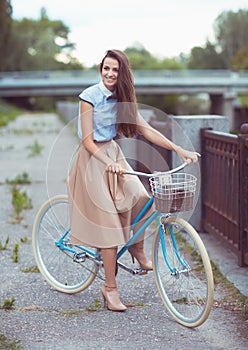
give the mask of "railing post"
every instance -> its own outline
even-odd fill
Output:
[[[200,223],[201,231],[202,229],[205,233],[205,220],[206,216],[204,203],[206,199],[207,181],[208,181],[207,172],[207,165],[206,158],[207,154],[206,149],[206,142],[205,131],[214,129],[209,127],[210,128],[201,128],[200,130],[200,134],[201,150],[200,148],[201,156],[200,160],[201,166],[201,195],[202,199],[201,206],[201,214],[202,212],[201,219],[201,225]]]
[[[238,260],[239,266],[248,266],[248,123],[246,123],[241,125],[240,132],[238,136],[239,144],[239,153],[238,157],[239,167],[239,253]]]

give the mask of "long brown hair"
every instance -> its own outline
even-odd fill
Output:
[[[132,137],[137,135],[137,104],[132,72],[127,56],[123,52],[119,50],[108,50],[102,61],[99,66],[100,73],[102,72],[104,61],[107,57],[109,57],[117,60],[119,64],[118,78],[116,87],[117,101],[117,133],[123,135],[127,137]]]

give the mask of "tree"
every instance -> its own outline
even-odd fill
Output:
[[[215,21],[214,26],[215,31],[216,43],[223,56],[225,63],[226,67],[230,67],[230,62],[232,58],[242,47],[247,46],[248,40],[248,10],[240,10],[236,12],[229,11],[225,11],[219,15]]]
[[[9,41],[11,33],[11,29],[12,21],[11,17],[12,13],[12,7],[10,3],[10,0],[0,0],[0,54],[0,71],[4,71],[8,57],[6,54],[6,49],[9,44]]]
[[[173,58],[165,58],[161,60],[154,56],[147,50],[146,50],[144,46],[139,43],[136,43],[133,47],[129,47],[124,50],[129,59],[130,64],[133,70],[150,70],[173,69],[183,69],[184,65],[179,61]]]
[[[207,42],[205,46],[206,47],[195,47],[191,49],[191,51],[188,63],[188,68],[191,69],[223,69],[225,64],[221,53],[217,53],[215,45],[214,45],[208,41]]]
[[[44,7],[41,11],[40,19],[37,21],[25,18],[20,21],[13,21],[13,29],[11,39],[11,47],[8,53],[8,70],[12,71],[15,70],[19,71],[28,70],[47,70],[70,69],[82,69],[82,66],[72,55],[75,45],[68,40],[69,28],[60,20],[53,21],[49,20]]]
[[[235,54],[245,46],[247,46],[248,40],[248,10],[240,10],[236,12],[228,11],[222,12],[216,19],[214,23],[215,42],[211,43],[208,39],[204,47],[192,47],[188,63],[188,68],[193,69],[227,69],[232,67],[232,59]]]
[[[231,65],[232,69],[237,70],[248,69],[248,46],[242,46],[244,47],[240,48],[232,58],[231,61]]]
[[[151,67],[155,65],[156,63],[156,58],[152,56],[150,52],[146,50],[144,46],[139,43],[135,43],[134,46],[126,48],[124,51],[127,56],[128,56],[131,67],[135,70],[140,69],[152,69]]]

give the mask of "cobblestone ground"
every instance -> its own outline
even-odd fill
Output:
[[[101,281],[96,279],[86,291],[72,295],[66,295],[51,289],[38,273],[31,272],[35,264],[32,250],[31,239],[32,226],[38,209],[48,196],[58,193],[65,193],[65,178],[70,158],[77,144],[77,140],[71,128],[66,128],[55,114],[31,114],[19,117],[6,128],[0,130],[0,162],[1,166],[0,179],[0,221],[1,225],[0,240],[3,247],[8,236],[7,249],[0,249],[0,274],[1,278],[0,299],[1,305],[15,297],[14,308],[10,310],[0,309],[0,334],[8,338],[8,342],[19,341],[19,345],[24,349],[34,350],[39,349],[66,349],[70,350],[91,348],[96,349],[197,349],[206,350],[235,349],[239,350],[247,349],[247,323],[242,321],[240,313],[225,307],[214,307],[207,322],[196,329],[187,329],[178,324],[167,314],[157,293],[152,273],[142,277],[134,277],[122,271],[118,272],[118,282],[122,301],[130,306],[124,314],[107,311],[101,307],[94,311],[89,311],[100,296]],[[16,222],[12,204],[11,185],[5,182],[10,181],[23,172],[27,173],[32,183],[20,186],[21,191],[25,191],[32,200],[33,208],[24,210],[22,221]],[[216,305],[224,305],[220,301],[226,297],[224,291],[216,290]],[[146,240],[146,248],[149,255],[150,240]],[[14,255],[14,248],[17,242],[19,246],[18,252]],[[17,254],[17,263],[12,259]],[[6,341],[5,349],[9,348]]]

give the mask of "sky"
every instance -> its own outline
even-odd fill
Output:
[[[240,9],[248,9],[247,0],[209,0],[205,1],[195,0],[153,0],[149,1],[141,0],[69,0],[65,2],[61,0],[11,0],[13,11],[13,18],[18,20],[25,18],[40,19],[40,9],[45,7],[49,20],[62,20],[70,29],[69,39],[76,44],[76,50],[74,56],[87,67],[98,64],[108,49],[118,49],[123,50],[128,47],[141,44],[152,54],[158,58],[173,57],[177,56],[181,53],[188,54],[193,46],[204,46],[207,39],[214,42],[213,26],[215,20],[220,13],[226,10],[236,11]]]

